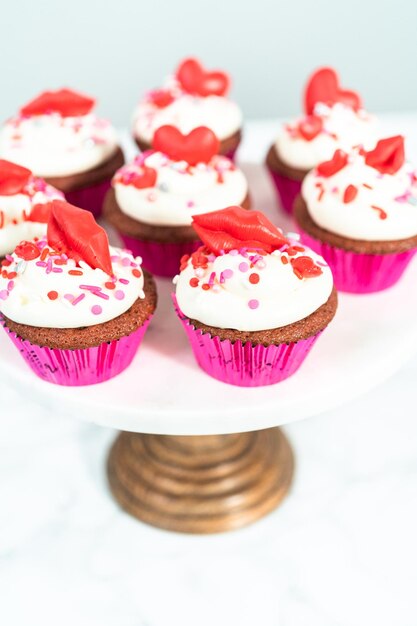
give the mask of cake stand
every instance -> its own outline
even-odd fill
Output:
[[[126,511],[141,520],[161,528],[187,533],[212,533],[238,528],[258,519],[278,506],[290,487],[294,469],[294,458],[290,445],[279,427],[339,406],[381,383],[402,366],[417,350],[417,262],[413,262],[399,284],[387,291],[367,296],[341,295],[336,317],[320,338],[300,370],[291,378],[274,386],[259,388],[238,388],[214,380],[197,367],[181,325],[173,310],[171,299],[172,284],[166,280],[158,281],[159,301],[156,313],[132,365],[118,377],[100,385],[76,388],[59,387],[42,381],[33,374],[5,334],[0,332],[0,373],[3,379],[60,414],[66,413],[84,420],[123,431],[112,446],[108,460],[109,484],[115,498]],[[291,224],[279,215],[267,176],[259,164],[246,166],[254,201],[282,226],[291,229]]]

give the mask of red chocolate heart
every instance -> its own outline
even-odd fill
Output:
[[[47,91],[43,92],[33,100],[20,109],[21,114],[27,116],[33,116],[51,113],[58,113],[63,117],[70,117],[83,116],[89,113],[95,105],[94,99],[76,92],[69,89],[64,88],[56,91]]]
[[[378,170],[380,173],[393,175],[401,168],[405,161],[404,141],[404,137],[400,136],[395,136],[389,138],[381,139],[372,151],[364,152],[366,164]]]
[[[149,98],[154,105],[159,108],[165,108],[174,101],[174,98],[170,92],[166,90],[161,89],[159,90],[155,90],[149,93]]]
[[[200,162],[207,163],[219,152],[220,143],[215,134],[209,128],[203,127],[194,128],[188,135],[184,135],[174,126],[165,125],[157,129],[154,135],[153,142],[153,146],[154,150],[159,151],[165,154],[171,159],[177,161],[183,160],[191,165],[195,165]]]
[[[331,160],[321,163],[317,166],[317,170],[318,174],[324,177],[330,177],[335,174],[346,166],[348,162],[348,155],[344,152],[338,148],[335,152]]]
[[[319,276],[323,273],[321,268],[315,264],[314,260],[310,257],[306,256],[300,256],[291,260],[291,264],[295,274],[301,279]]]
[[[222,96],[226,94],[230,86],[230,78],[226,73],[218,70],[212,71],[206,71],[197,59],[193,58],[188,58],[183,61],[177,69],[176,76],[182,87],[188,93],[205,97],[212,95]]]
[[[50,203],[51,215],[48,223],[47,236],[48,244],[55,250],[64,253],[78,263],[84,261],[94,269],[100,269],[110,276],[113,274],[107,235],[103,228],[98,225],[90,212],[76,207],[64,201],[54,200]]]
[[[129,182],[136,188],[141,189],[154,187],[157,179],[157,171],[153,168],[142,165],[140,173],[134,175],[133,179]]]
[[[316,103],[322,103],[328,105],[332,105],[338,102],[343,103],[355,110],[361,108],[362,104],[360,96],[356,92],[342,89],[339,85],[339,78],[335,70],[329,67],[325,67],[317,70],[310,78],[306,86],[304,99],[305,103],[305,110],[307,114],[313,114]]]
[[[218,255],[223,251],[227,252],[234,249],[247,248],[264,251],[269,253],[289,242],[279,229],[273,224],[268,219],[264,214],[258,211],[249,211],[238,206],[232,206],[225,209],[193,216],[193,226],[200,239],[211,251]]]
[[[30,170],[21,166],[6,160],[0,159],[0,195],[6,196],[18,194],[25,187],[33,173]]]
[[[323,122],[321,118],[317,116],[313,115],[309,115],[299,122],[298,127],[298,132],[306,141],[310,141],[320,134],[322,130],[323,126]]]

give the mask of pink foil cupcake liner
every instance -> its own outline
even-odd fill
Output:
[[[248,342],[244,344],[240,341],[221,340],[217,337],[201,331],[190,324],[189,320],[179,309],[175,295],[173,295],[174,305],[178,316],[181,321],[189,340],[198,365],[208,374],[216,379],[229,384],[244,387],[253,387],[271,385],[282,381],[291,376],[298,370],[321,333],[301,341],[285,344],[265,346]]]
[[[334,284],[338,291],[362,294],[382,291],[394,285],[401,277],[417,250],[410,250],[402,253],[381,255],[360,254],[338,248],[315,239],[299,228],[302,242],[323,257],[328,264],[333,274]]]
[[[149,318],[144,325],[131,334],[118,340],[104,343],[98,346],[85,349],[63,350],[37,346],[23,339],[12,332],[2,323],[6,332],[26,362],[36,375],[47,382],[67,386],[82,386],[100,383],[113,378],[129,366],[140,344],[149,323]]]
[[[100,216],[101,213],[105,195],[111,186],[111,177],[95,185],[65,193],[65,197],[68,202],[73,205],[90,211],[96,218]]]
[[[183,255],[190,255],[202,245],[201,241],[197,240],[193,241],[173,243],[164,243],[153,241],[135,239],[120,233],[119,234],[124,243],[125,247],[131,251],[134,255],[142,258],[144,267],[153,274],[162,277],[167,277],[171,278],[179,273],[180,261]]]
[[[302,182],[288,178],[268,168],[273,181],[279,196],[281,206],[287,214],[293,215],[293,207],[295,199],[300,192]]]

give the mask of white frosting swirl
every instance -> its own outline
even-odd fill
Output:
[[[20,115],[8,120],[0,131],[0,156],[6,159],[28,168],[36,175],[48,178],[71,175],[90,170],[98,166],[110,158],[117,148],[118,144],[116,131],[108,121],[100,119],[91,113],[83,116],[71,117],[64,117],[56,113],[28,117]]]
[[[182,312],[187,316],[209,326],[234,329],[242,331],[258,331],[282,327],[303,319],[315,311],[327,301],[333,289],[333,279],[330,269],[321,257],[304,246],[304,251],[290,258],[309,256],[320,266],[322,273],[318,276],[300,279],[295,274],[290,262],[283,264],[281,257],[288,257],[286,252],[277,251],[258,258],[251,269],[251,258],[255,254],[236,250],[220,256],[210,255],[207,269],[199,267],[194,269],[191,258],[181,273],[175,278],[177,302]],[[259,282],[251,282],[250,276],[255,274],[259,277]],[[211,289],[201,287],[205,283],[212,283]],[[198,278],[198,287],[193,285]],[[301,246],[297,241],[294,245]]]
[[[308,141],[298,132],[297,128],[303,117],[281,127],[275,143],[276,150],[282,160],[291,167],[309,170],[321,162],[331,159],[336,149],[348,150],[357,145],[361,145],[367,148],[373,148],[378,138],[375,118],[363,110],[355,111],[351,108],[341,103],[337,103],[330,107],[321,103],[315,105],[314,114],[322,119],[323,127],[320,133],[313,139]]]
[[[247,196],[248,186],[244,174],[226,157],[216,156],[208,163],[201,163],[191,167],[184,161],[173,161],[159,151],[138,156],[132,164],[125,166],[118,171],[113,181],[117,203],[124,213],[135,219],[146,223],[170,226],[191,225],[193,215],[221,209],[231,205],[240,205]],[[139,189],[128,182],[136,175],[140,174],[143,165],[155,169],[157,173],[157,179],[154,187]]]
[[[214,95],[203,97],[191,95],[183,91],[177,81],[172,77],[167,81],[166,88],[174,99],[171,103],[164,107],[157,107],[152,101],[150,93],[138,105],[134,113],[133,128],[133,135],[151,145],[155,130],[164,125],[172,125],[178,128],[182,133],[187,134],[197,127],[205,126],[211,129],[221,141],[231,136],[241,128],[243,119],[241,110],[236,103],[225,97]]]
[[[312,170],[303,181],[302,195],[307,205],[309,213],[316,224],[325,229],[345,237],[369,241],[390,241],[408,238],[417,235],[417,177],[410,164],[404,164],[398,172],[393,175],[380,173],[377,169],[366,165],[364,158],[358,151],[351,151],[348,165],[332,176],[327,178],[320,176],[316,170]],[[357,195],[351,202],[345,203],[343,199],[348,184],[357,188]]]
[[[108,275],[99,269],[93,269],[84,262],[80,262],[78,267],[73,259],[67,259],[66,263],[57,265],[54,261],[66,260],[66,256],[47,256],[43,262],[40,257],[29,261],[24,261],[15,254],[11,255],[12,263],[4,268],[8,274],[12,273],[12,278],[0,276],[0,312],[15,322],[32,326],[56,328],[78,328],[106,322],[117,317],[129,309],[137,299],[145,297],[143,289],[144,282],[143,274],[140,269],[141,259],[133,257],[130,252],[110,247],[111,260],[116,281],[113,288],[108,287],[112,281]],[[36,244],[41,249],[47,247],[46,237]],[[82,271],[82,275],[69,273]]]
[[[39,238],[46,234],[47,224],[29,221],[27,220],[34,206],[47,203],[55,199],[64,200],[64,195],[52,186],[46,184],[43,180],[31,177],[20,193],[4,196],[0,195],[0,258],[13,251],[20,241],[25,240],[29,241],[35,238]]]

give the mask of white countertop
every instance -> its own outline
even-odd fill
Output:
[[[121,512],[108,493],[104,465],[114,431],[59,416],[0,381],[1,412],[0,423],[0,625],[8,626],[230,626],[417,626],[417,413],[416,408],[417,356],[385,384],[342,408],[285,428],[296,451],[297,469],[293,490],[282,506],[268,517],[246,529],[218,536],[200,537],[179,535],[152,529]],[[410,133],[409,150],[417,158],[417,116],[386,117],[390,130]],[[260,152],[271,138],[262,123],[250,126],[266,134]]]

